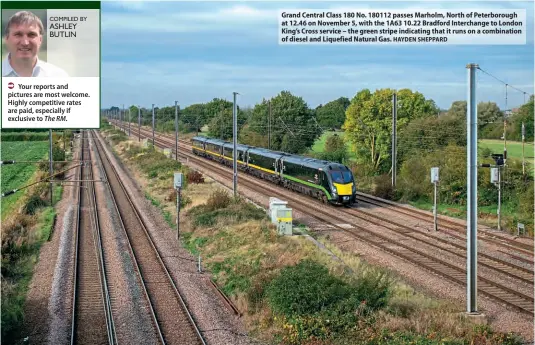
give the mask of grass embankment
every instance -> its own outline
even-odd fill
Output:
[[[50,239],[56,213],[54,206],[50,204],[49,183],[41,183],[19,191],[1,199],[2,215],[2,261],[1,314],[2,338],[4,343],[16,343],[22,337],[21,332],[24,316],[24,305],[34,266],[37,262],[41,245]],[[4,192],[27,185],[40,180],[48,175],[48,164],[20,164],[1,166],[2,191]],[[48,159],[48,142],[32,141],[3,141],[1,147],[3,160],[29,161],[44,160]],[[54,189],[54,205],[61,199],[63,187],[56,185]],[[60,148],[55,145],[54,154],[55,160],[63,160],[63,155],[59,153]],[[63,164],[57,164],[54,169],[60,169]],[[60,142],[59,137],[55,135],[55,140]]]
[[[502,154],[504,151],[504,141],[502,140],[482,139],[484,140],[479,140],[478,147],[483,148],[488,148],[494,153],[498,153]],[[522,142],[512,141],[507,141],[506,145],[507,149],[507,158],[513,158],[522,159]],[[530,165],[525,168],[532,170],[534,163],[534,146],[533,142],[525,142],[524,147],[524,156],[526,163]]]
[[[369,265],[352,255],[342,253],[322,239],[323,243],[342,260],[338,262],[303,236],[279,236],[264,211],[241,199],[233,199],[225,189],[217,188],[215,182],[202,180],[175,162],[150,148],[141,149],[137,141],[129,142],[123,133],[106,129],[103,133],[113,145],[116,153],[141,181],[150,199],[165,213],[175,210],[172,171],[181,170],[190,176],[183,191],[188,200],[181,210],[181,239],[191,254],[202,256],[203,270],[211,273],[220,287],[233,301],[240,311],[251,336],[271,343],[293,344],[448,345],[490,345],[521,344],[518,338],[495,333],[487,326],[475,326],[460,316],[462,311],[447,302],[428,299],[403,283],[391,273]],[[174,218],[169,221],[172,230],[176,226]]]
[[[1,150],[1,160],[32,161],[39,161],[47,158],[49,145],[47,141],[34,141],[30,142],[24,141],[2,141]],[[37,164],[19,163],[18,164],[6,165],[1,167],[1,191],[6,192],[24,186],[30,182],[38,169]],[[18,204],[18,202],[24,194],[22,193],[16,193],[2,199],[2,208],[1,213],[2,221]]]

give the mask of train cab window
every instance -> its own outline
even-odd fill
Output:
[[[352,182],[352,177],[350,172],[348,171],[331,171],[329,172],[333,181],[333,183],[339,183],[339,184]]]

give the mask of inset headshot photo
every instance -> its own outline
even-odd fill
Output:
[[[50,77],[57,78],[80,77],[100,77],[100,15],[98,9],[13,9],[2,9],[2,77]]]
[[[23,10],[19,11],[9,10],[2,10],[2,34],[3,38],[2,47],[2,77],[69,77],[68,73],[60,67],[47,62],[47,54],[46,25],[47,21],[46,10],[37,10],[33,11]]]

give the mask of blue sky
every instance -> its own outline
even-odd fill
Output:
[[[237,1],[201,2],[103,1],[102,6],[102,108],[134,104],[150,108],[152,103],[159,107],[173,105],[177,99],[182,108],[194,103],[207,102],[214,98],[224,98],[232,101],[232,91],[240,92],[237,102],[241,106],[251,106],[265,98],[276,96],[282,90],[287,90],[304,99],[311,108],[342,96],[352,98],[360,89],[407,88],[423,93],[425,97],[433,99],[439,107],[448,109],[453,101],[467,99],[467,64],[472,62],[504,82],[528,93],[526,100],[533,92],[534,76],[533,1],[474,2],[432,1],[422,2],[410,1],[382,2],[347,1],[341,2]],[[280,9],[302,8],[333,9],[342,7],[356,9],[493,9],[526,9],[527,21],[527,45],[316,45],[286,46],[278,44],[278,13]],[[477,101],[495,101],[501,108],[505,108],[505,85],[488,75],[478,72],[477,83]],[[524,94],[508,87],[507,98],[508,108],[519,106],[524,102]]]

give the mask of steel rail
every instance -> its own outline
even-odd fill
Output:
[[[112,189],[108,183],[108,187],[110,194],[112,203],[118,217],[119,222],[128,241],[126,241],[129,249],[130,254],[133,259],[132,261],[138,274],[140,281],[141,287],[147,301],[150,312],[151,319],[156,329],[157,334],[161,344],[166,344],[163,334],[158,322],[155,311],[145,284],[145,282],[142,276],[140,268],[126,229],[123,219],[119,210],[118,205],[115,194]],[[95,152],[99,160],[102,164],[102,168],[101,170],[104,175],[106,175],[106,180],[109,180],[106,170],[104,167],[104,160],[100,152],[101,151],[98,135],[96,135],[95,141]]]
[[[358,196],[358,200],[377,206],[384,207],[383,205],[388,205],[390,209],[401,214],[430,223],[433,223],[433,216],[422,210],[414,210],[401,205],[396,204],[390,201],[385,200],[367,195],[361,192],[357,192]],[[481,229],[480,239],[489,242],[501,245],[505,244],[523,253],[533,256],[534,246],[529,244],[516,241],[513,239],[507,238],[499,234],[491,233]],[[451,220],[439,217],[438,229],[448,229],[458,233],[465,233],[467,227],[463,225]],[[460,240],[464,238],[459,236]]]
[[[76,315],[78,310],[76,306],[78,298],[78,272],[80,268],[79,256],[80,246],[80,232],[81,212],[83,193],[85,192],[89,204],[85,206],[90,208],[89,217],[92,222],[94,231],[91,231],[95,252],[97,256],[99,276],[100,281],[101,293],[104,310],[108,343],[114,345],[117,343],[110,302],[110,298],[107,286],[107,281],[105,275],[105,266],[103,258],[103,251],[100,239],[100,227],[94,188],[93,183],[84,180],[84,171],[89,175],[91,180],[93,175],[91,166],[81,165],[79,171],[79,181],[78,203],[76,224],[75,259],[73,301],[71,331],[71,345],[77,344],[77,336],[76,332],[78,328]],[[86,147],[82,144],[80,152],[82,159],[86,153],[90,155],[90,147]],[[88,186],[82,186],[83,182],[88,182]],[[82,138],[83,140],[85,131],[82,131]]]
[[[110,161],[105,152],[103,154],[109,166],[118,180],[121,189],[126,197],[129,204],[134,212],[133,212],[147,237],[149,243],[157,257],[159,262],[165,273],[172,287],[190,322],[190,324],[194,329],[199,339],[203,345],[207,344],[188,308],[186,303],[177,287],[168,270],[161,257],[159,250],[157,249],[144,221],[141,216],[141,213],[137,207],[133,202],[124,185],[116,169]],[[98,142],[97,146],[101,151],[103,145],[97,133]],[[132,249],[132,254],[135,256]],[[163,334],[162,339],[163,341]]]
[[[359,200],[380,206],[383,204],[389,205],[393,208],[396,208],[396,211],[405,215],[428,222],[432,222],[432,215],[427,214],[422,210],[413,210],[390,201],[370,196],[361,192],[357,192]],[[534,245],[523,243],[506,238],[497,234],[489,233],[488,231],[482,230],[479,234],[479,239],[485,241],[503,246],[503,245],[507,245],[525,254],[533,256]],[[440,222],[444,223],[453,225],[449,226],[442,224],[439,225],[439,229],[441,228],[450,229],[455,232],[462,233],[465,231],[465,226],[451,220],[445,219],[439,215]],[[158,133],[159,136],[166,139],[175,141],[175,139],[165,134]],[[186,141],[182,140],[178,141],[188,145],[190,144]],[[119,128],[123,128],[121,124],[117,120]],[[460,236],[451,235],[462,239]],[[363,201],[363,198],[368,199]],[[372,200],[372,202],[368,201],[367,200]],[[146,131],[144,128],[142,131]],[[528,251],[522,250],[527,249]]]
[[[368,230],[356,224],[351,224],[362,231],[381,238],[383,240],[405,248],[409,251],[428,258],[428,259],[464,274],[464,270],[448,263],[440,260],[409,246],[394,242],[389,238]],[[213,171],[217,169],[217,173],[232,174],[221,167],[225,166],[216,162],[209,165],[208,160],[198,157],[190,152],[180,154],[183,156],[196,159],[196,164],[202,165]],[[500,284],[495,283],[488,279],[479,277],[483,282],[496,287],[527,300],[533,304],[533,298],[506,287]],[[497,295],[481,289],[482,294],[500,301],[509,305],[525,313],[534,314],[531,310],[524,308]],[[404,255],[378,243],[371,242],[362,237],[358,238],[379,247],[390,253],[422,266],[422,262],[411,258],[410,255]],[[275,190],[271,184],[267,184],[257,188],[254,183],[242,178],[242,184],[253,185],[253,189],[262,189],[262,191],[269,190],[273,193],[280,195],[284,198],[288,199],[288,195]],[[445,272],[432,267],[427,264],[423,264],[424,267],[453,281],[462,285],[466,283],[465,281],[454,277]],[[319,220],[325,221],[312,213],[311,214],[309,209],[304,209],[297,207],[303,212]],[[358,235],[344,228],[340,227],[335,224],[330,224],[346,232],[351,233],[358,237]],[[318,208],[316,210],[327,215],[329,217],[334,217]],[[347,222],[347,219],[333,216],[342,222]],[[156,138],[156,142],[163,143],[166,139]],[[299,202],[300,201],[291,196],[290,199]],[[253,178],[246,174],[243,177]],[[314,200],[318,205],[319,203]]]
[[[95,233],[96,240],[95,242],[98,247],[98,254],[101,265],[100,264],[101,270],[100,271],[104,289],[103,290],[103,296],[105,303],[106,317],[106,321],[108,332],[109,341],[110,345],[118,344],[111,303],[111,299],[108,288],[108,284],[106,276],[106,266],[103,253],[102,238],[100,230],[100,223],[97,205],[96,194],[93,181],[94,177],[93,175],[92,166],[89,166],[89,177],[91,181],[89,184],[91,191],[91,198],[94,206],[93,210],[94,210],[93,214],[96,232]],[[92,132],[88,132],[88,139],[92,139]],[[91,158],[91,147],[89,147],[89,155]],[[90,144],[95,141],[89,140]]]

